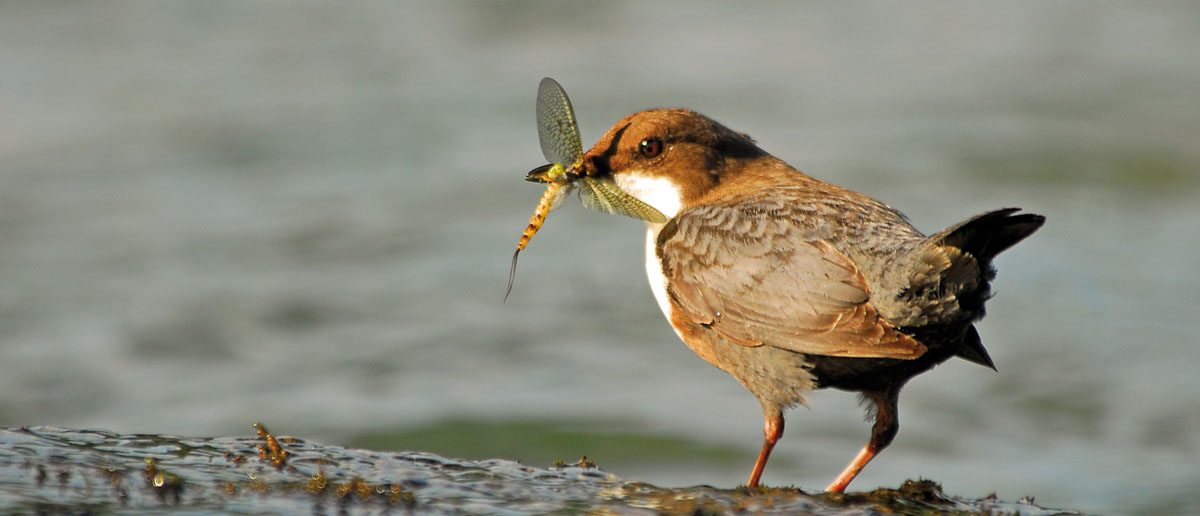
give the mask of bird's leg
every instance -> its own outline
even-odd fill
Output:
[[[781,410],[777,409],[764,409],[764,443],[753,469],[750,477],[747,483],[748,487],[757,487],[772,449],[781,437],[784,429],[784,418]]]
[[[899,428],[897,408],[898,389],[881,392],[863,392],[864,397],[875,403],[875,420],[870,441],[832,483],[826,488],[826,492],[843,492],[851,481],[856,477],[866,464],[891,443]]]

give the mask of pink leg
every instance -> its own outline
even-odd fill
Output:
[[[781,437],[784,429],[784,419],[781,411],[775,410],[773,411],[766,411],[764,427],[764,443],[753,469],[750,477],[747,483],[747,487],[758,487],[762,474],[772,449]]]
[[[826,489],[827,492],[843,492],[849,484],[872,459],[891,443],[898,430],[897,406],[898,392],[864,392],[863,396],[875,403],[876,413],[871,439],[868,443],[851,462]]]

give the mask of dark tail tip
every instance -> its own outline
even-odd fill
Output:
[[[1030,213],[1016,214],[1021,208],[1006,208],[982,214],[947,229],[935,236],[944,244],[959,248],[985,261],[989,260],[993,257],[1019,242],[1038,230],[1045,222],[1045,216]]]
[[[956,354],[959,357],[969,361],[989,368],[994,371],[997,370],[992,360],[983,345],[977,331],[973,325],[968,327],[967,333],[963,340],[960,348]]]

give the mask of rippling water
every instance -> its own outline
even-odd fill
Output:
[[[42,424],[183,435],[237,435],[256,418],[327,443],[371,441],[456,455],[541,461],[603,450],[621,460],[601,462],[625,479],[672,485],[743,483],[762,435],[760,409],[740,385],[692,355],[664,324],[641,275],[641,224],[568,206],[554,214],[523,256],[513,296],[501,305],[510,254],[541,190],[519,179],[542,159],[533,122],[533,96],[541,76],[555,76],[571,95],[587,142],[625,114],[648,107],[688,106],[756,137],[762,147],[811,174],[883,199],[929,233],[990,207],[1019,206],[1049,216],[1045,229],[998,259],[997,296],[979,329],[1001,371],[994,373],[959,360],[914,380],[904,392],[898,441],[852,486],[863,490],[923,475],[964,496],[1036,497],[1040,504],[1109,513],[1169,514],[1200,511],[1192,491],[1200,482],[1200,384],[1195,380],[1200,207],[1200,70],[1196,4],[1071,2],[960,6],[940,3],[825,5],[430,3],[339,5],[223,2],[99,4],[8,3],[0,11],[0,425]],[[866,440],[869,429],[849,394],[821,392],[796,412],[764,478],[770,484],[823,486]]]

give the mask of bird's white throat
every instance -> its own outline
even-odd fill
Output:
[[[668,218],[672,218],[682,209],[682,197],[680,188],[674,182],[667,178],[648,174],[639,170],[618,174],[614,174],[613,179],[617,186],[626,193],[653,207]]]
[[[651,175],[641,171],[633,171],[614,175],[614,183],[628,194],[648,204],[670,219],[676,216],[682,208],[682,192],[674,182],[664,177]],[[645,267],[650,287],[657,302],[665,317],[670,321],[672,310],[667,292],[667,281],[663,272],[661,263],[656,252],[657,236],[666,224],[647,222],[647,228],[645,254]]]

